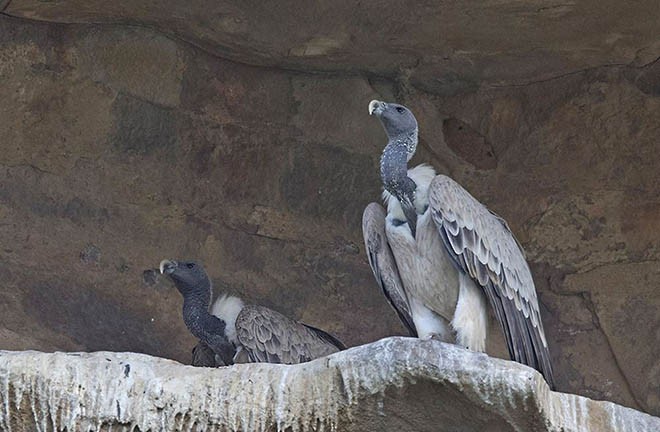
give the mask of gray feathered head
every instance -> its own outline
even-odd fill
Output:
[[[203,266],[197,262],[191,261],[162,260],[159,266],[160,272],[169,276],[174,282],[178,290],[185,296],[192,293],[198,292],[203,293],[209,291],[210,281],[208,276]]]
[[[396,138],[402,135],[408,135],[417,132],[418,125],[414,115],[409,109],[402,105],[394,103],[388,103],[376,100],[372,100],[369,104],[369,114],[377,116],[380,120],[387,134],[390,139]]]

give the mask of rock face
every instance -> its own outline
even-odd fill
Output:
[[[0,381],[0,426],[7,432],[27,430],[101,430],[288,431],[333,430],[350,431],[474,431],[651,432],[660,429],[660,419],[608,402],[600,402],[574,395],[551,392],[537,371],[519,364],[492,358],[436,341],[405,338],[389,338],[300,365],[248,364],[216,369],[183,366],[171,361],[131,353],[49,354],[30,352],[0,352],[0,371],[5,378]]]
[[[411,106],[420,121],[421,145],[413,162],[428,162],[452,177],[507,220],[527,251],[539,294],[559,390],[615,402],[660,416],[660,199],[660,69],[657,19],[660,3],[650,0],[630,5],[612,0],[578,2],[437,2],[411,8],[404,2],[316,2],[301,9],[299,2],[43,1],[13,0],[0,5],[0,348],[78,351],[134,351],[188,362],[194,341],[180,319],[181,297],[152,270],[162,258],[196,258],[206,263],[217,291],[226,290],[334,333],[351,346],[404,332],[375,285],[362,249],[359,217],[366,204],[379,198],[378,160],[385,138],[378,122],[366,114],[370,99],[398,100]],[[492,353],[503,353],[501,340],[490,347]]]
[[[278,3],[228,0],[181,3],[173,0],[156,0],[145,2],[118,0],[111,5],[99,0],[76,0],[64,2],[42,2],[34,0],[12,0],[5,11],[9,14],[32,19],[72,23],[121,23],[153,26],[170,35],[190,42],[218,56],[246,63],[307,71],[360,71],[392,78],[403,73],[416,84],[434,92],[455,93],[476,88],[483,84],[510,84],[550,78],[603,65],[647,64],[660,56],[657,21],[660,8],[656,0],[642,0],[631,7],[615,0],[587,0],[579,2],[560,2],[556,0],[538,0],[531,2],[506,2],[495,0],[444,2],[427,2],[415,5],[389,0],[356,3],[348,0],[324,0],[301,6],[296,0],[285,0]]]

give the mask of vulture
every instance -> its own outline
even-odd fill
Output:
[[[192,365],[197,366],[215,367],[243,363],[262,362],[292,364],[301,363],[346,349],[344,344],[332,335],[319,329],[293,320],[273,310],[258,305],[245,305],[240,298],[224,295],[218,297],[209,313],[209,307],[212,294],[212,284],[203,266],[193,261],[163,260],[159,266],[160,272],[171,278],[183,298],[183,318],[188,330],[201,341],[193,350]]]
[[[418,124],[412,112],[403,105],[374,100],[369,103],[369,114],[378,117],[389,139],[380,159],[380,174],[384,189],[383,197],[387,210],[375,202],[368,205],[363,214],[363,236],[370,266],[380,287],[412,337],[437,339],[457,344],[477,352],[485,352],[489,303],[503,331],[510,357],[517,362],[531,366],[540,371],[550,386],[554,386],[548,346],[541,319],[535,286],[522,248],[503,219],[483,205],[455,181],[444,175],[437,175],[431,166],[424,164],[408,169],[408,163],[416,151],[418,140]]]

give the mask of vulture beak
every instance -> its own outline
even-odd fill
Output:
[[[387,103],[376,100],[372,100],[369,104],[369,115],[379,115],[385,110]]]
[[[174,272],[178,266],[177,261],[164,260],[162,262],[161,260],[159,267],[161,275],[162,274],[166,274],[164,273],[170,274]]]

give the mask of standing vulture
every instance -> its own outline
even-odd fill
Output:
[[[225,295],[219,297],[214,304],[210,314],[209,307],[212,291],[210,280],[202,265],[196,262],[163,260],[159,267],[161,274],[166,274],[172,279],[184,299],[183,310],[183,319],[190,332],[201,341],[193,350],[193,365],[214,367],[239,363],[262,362],[292,364],[301,363],[345,349],[344,345],[333,336],[321,330],[290,319],[279,313],[264,307],[253,305],[245,305],[239,298]]]
[[[504,333],[511,359],[538,369],[552,388],[553,380],[548,347],[541,320],[536,292],[530,270],[521,247],[502,218],[492,212],[449,177],[437,174],[429,165],[421,165],[408,170],[407,164],[414,154],[418,141],[418,124],[412,112],[405,106],[373,100],[369,105],[369,114],[379,118],[389,139],[381,157],[380,171],[384,189],[383,198],[387,205],[387,212],[377,203],[370,203],[363,213],[363,233],[370,266],[382,290],[410,333],[421,338],[434,337],[447,342],[453,342],[475,351],[485,351],[488,300]]]

